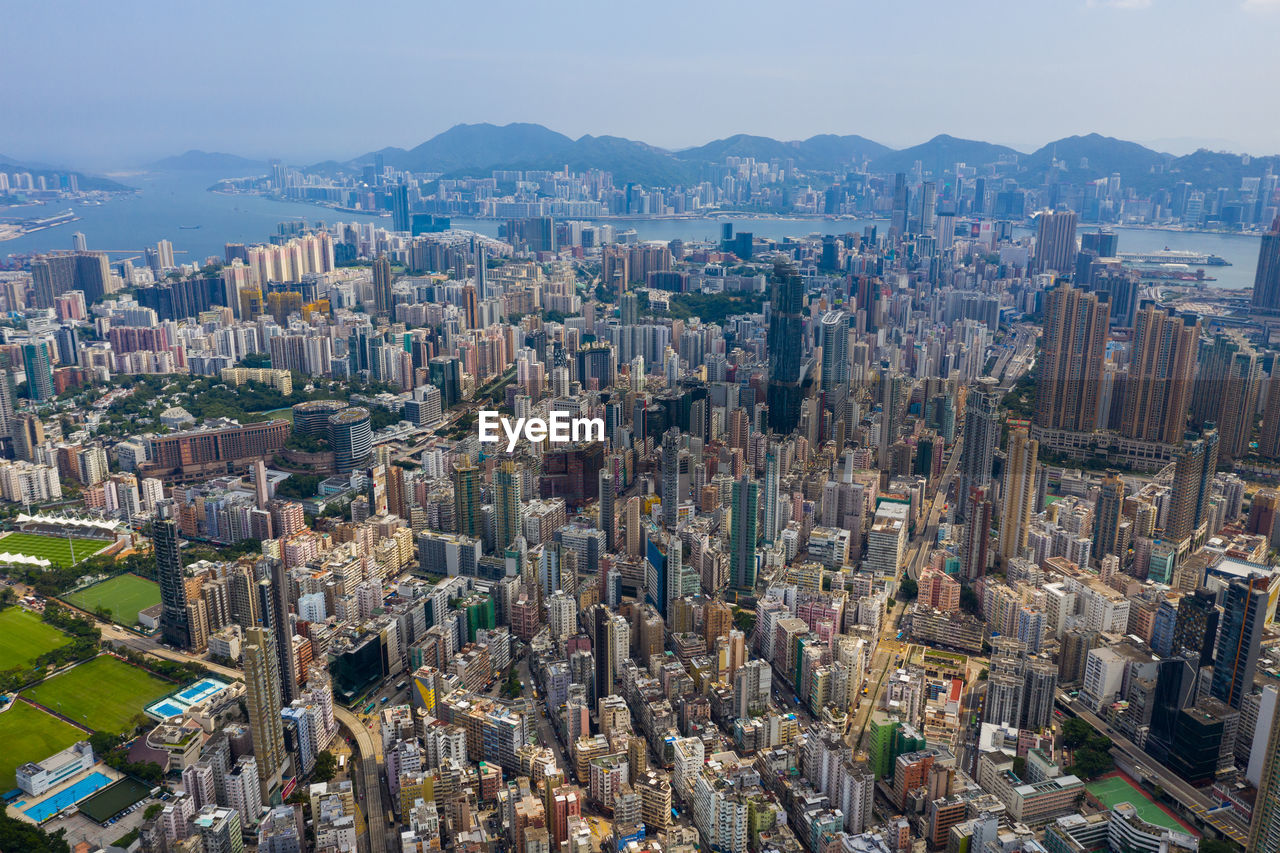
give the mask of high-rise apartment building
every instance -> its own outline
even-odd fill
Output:
[[[479,469],[467,459],[456,466],[453,474],[455,519],[457,530],[462,535],[477,538],[481,535]]]
[[[275,645],[278,637],[272,629],[255,626],[245,630],[245,639],[242,651],[249,721],[258,771],[262,803],[278,802],[286,755],[281,708],[281,677]]]
[[[1036,492],[1035,484],[1039,445],[1025,429],[1015,429],[1010,434],[1003,484],[999,547],[999,554],[1002,564],[1011,558],[1020,556],[1027,545],[1028,533],[1034,508]]]
[[[1198,321],[1192,317],[1173,315],[1148,303],[1140,309],[1136,317],[1128,376],[1124,384],[1123,406],[1120,431],[1127,438],[1175,444],[1180,442],[1185,432],[1198,346],[1199,330]]]
[[[1039,273],[1055,272],[1061,275],[1070,275],[1074,269],[1077,251],[1076,236],[1077,214],[1071,211],[1044,211],[1037,216],[1037,231],[1034,264],[1034,270]]]
[[[502,462],[494,473],[494,485],[496,532],[495,548],[500,551],[506,548],[521,534],[522,524],[522,501],[520,472],[513,459]]]
[[[1095,560],[1100,561],[1107,555],[1118,555],[1120,539],[1119,534],[1126,489],[1124,481],[1114,472],[1109,472],[1102,480],[1095,511],[1093,545],[1090,553]]]
[[[1217,465],[1218,439],[1216,430],[1207,430],[1201,438],[1188,441],[1180,448],[1176,456],[1172,494],[1172,503],[1165,533],[1169,539],[1179,542],[1194,534],[1206,517],[1209,500],[1212,496],[1212,484]]]
[[[1238,332],[1218,332],[1210,344],[1201,349],[1191,408],[1193,425],[1198,428],[1206,424],[1216,424],[1219,436],[1219,457],[1224,460],[1237,460],[1248,453],[1262,375],[1261,359],[1251,345]]]
[[[1109,326],[1109,304],[1105,296],[1087,292],[1064,283],[1045,294],[1043,343],[1036,392],[1035,424],[1042,428],[1089,432],[1098,427],[1098,405]]]
[[[999,403],[1002,395],[996,380],[991,377],[982,377],[976,387],[970,389],[966,402],[965,411],[963,446],[960,464],[960,496],[968,496],[973,488],[986,486],[991,482],[994,457],[1000,440],[1001,426],[999,415]]]
[[[389,313],[392,309],[393,301],[391,285],[392,281],[392,274],[390,264],[385,255],[381,255],[373,261],[372,269],[373,273],[373,284],[375,311],[379,314]]]

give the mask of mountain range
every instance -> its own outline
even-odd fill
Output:
[[[514,123],[501,126],[485,124],[459,124],[410,149],[388,147],[345,161],[326,161],[306,167],[307,171],[324,174],[357,173],[380,157],[392,168],[417,172],[437,172],[448,178],[487,176],[495,170],[583,170],[594,168],[611,172],[617,185],[632,182],[653,186],[686,185],[715,177],[710,167],[723,164],[726,157],[754,158],[758,161],[792,160],[797,170],[838,176],[862,166],[876,173],[910,172],[918,162],[925,173],[940,181],[960,163],[979,168],[995,165],[997,175],[1014,177],[1024,186],[1050,181],[1081,183],[1118,174],[1124,184],[1145,191],[1187,180],[1197,189],[1239,188],[1241,179],[1280,169],[1280,156],[1259,157],[1203,150],[1182,157],[1160,152],[1136,143],[1094,133],[1057,139],[1028,154],[1003,145],[942,134],[910,148],[894,149],[861,136],[824,134],[793,142],[742,133],[692,148],[673,151],[622,137],[589,135],[574,139],[535,123]],[[261,162],[227,155],[193,151],[162,162],[165,168],[261,168]]]

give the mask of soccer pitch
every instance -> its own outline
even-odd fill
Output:
[[[111,544],[110,540],[100,539],[75,539],[20,532],[14,532],[0,539],[0,553],[24,554],[49,560],[56,565],[65,567],[73,565],[72,552],[74,548],[75,563],[79,563]]]
[[[1128,801],[1135,809],[1139,818],[1149,823],[1182,832],[1198,835],[1195,831],[1171,814],[1168,810],[1157,804],[1144,792],[1122,775],[1116,774],[1106,776],[1086,785],[1087,791],[1108,809],[1119,803]]]
[[[86,733],[55,717],[18,699],[12,707],[0,714],[0,743],[4,743],[4,749],[0,751],[0,788],[8,790],[16,786],[16,768],[28,762],[38,762],[80,740],[89,738]]]
[[[5,668],[30,666],[40,655],[71,642],[70,638],[52,626],[43,622],[39,616],[14,605],[0,612],[0,660]]]
[[[96,731],[123,733],[143,711],[146,705],[174,689],[174,685],[109,655],[102,655],[54,677],[22,694],[30,699]]]
[[[124,574],[105,580],[66,596],[67,602],[92,613],[100,606],[110,610],[113,620],[124,626],[132,626],[138,623],[138,612],[161,602],[158,584],[133,574]]]

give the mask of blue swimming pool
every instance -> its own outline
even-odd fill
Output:
[[[167,700],[151,705],[148,710],[162,718],[166,718],[177,715],[182,713],[183,707]]]
[[[111,783],[111,779],[101,772],[94,771],[87,776],[55,794],[42,800],[27,808],[22,812],[39,824]]]
[[[194,704],[214,694],[227,686],[224,682],[212,678],[204,679],[177,693],[177,698],[188,704]]]

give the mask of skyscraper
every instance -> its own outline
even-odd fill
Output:
[[[611,615],[609,608],[601,603],[595,607],[595,631],[593,651],[595,658],[595,684],[597,692],[597,701],[605,696],[613,694],[613,678],[614,672],[613,661],[614,655],[610,640],[609,626]]]
[[[335,460],[335,467],[338,473],[347,473],[361,466],[372,452],[372,440],[371,417],[369,410],[362,407],[350,407],[330,416],[328,420],[329,437]]]
[[[739,590],[753,591],[755,584],[759,489],[759,484],[745,475],[734,482],[732,490],[730,576],[732,585]]]
[[[771,545],[776,539],[778,534],[779,520],[778,508],[779,498],[780,461],[778,448],[776,443],[770,442],[766,451],[765,462],[763,522],[764,526],[762,534],[762,539],[766,545]]]
[[[846,312],[839,310],[829,310],[821,317],[822,347],[822,372],[820,389],[825,393],[831,392],[848,382],[849,376],[848,349],[848,325]]]
[[[1194,534],[1205,518],[1209,500],[1212,496],[1212,483],[1217,464],[1217,432],[1209,429],[1202,437],[1185,443],[1176,454],[1171,506],[1165,535],[1174,541],[1179,542]]]
[[[1097,427],[1098,397],[1102,379],[1109,319],[1109,308],[1106,299],[1063,283],[1045,295],[1043,344],[1036,393],[1035,424],[1043,428],[1090,432]]]
[[[1129,373],[1123,389],[1123,409],[1120,431],[1127,438],[1175,444],[1181,440],[1185,431],[1198,346],[1199,329],[1197,320],[1189,316],[1172,315],[1148,302],[1136,315]]]
[[[1268,232],[1262,236],[1261,240],[1251,304],[1255,310],[1270,312],[1280,311],[1280,216],[1273,221]]]
[[[1255,574],[1247,579],[1234,579],[1226,590],[1212,680],[1210,686],[1210,695],[1224,702],[1234,709],[1240,709],[1245,696],[1252,691],[1266,618],[1268,603],[1269,578]]]
[[[507,460],[500,464],[494,475],[494,490],[497,539],[494,546],[499,550],[505,549],[521,534],[522,522],[522,512],[520,472],[514,460]]]
[[[988,560],[990,533],[992,528],[993,514],[988,488],[983,485],[970,487],[965,500],[965,535],[962,555],[961,576],[964,581],[973,582],[985,575]]]
[[[1035,481],[1038,458],[1038,442],[1030,437],[1026,429],[1015,429],[1010,434],[1003,487],[999,547],[999,554],[1002,564],[1011,558],[1020,556],[1027,545],[1028,533],[1035,502]]]
[[[286,754],[281,709],[281,687],[277,653],[275,648],[276,634],[271,629],[256,626],[245,629],[245,643],[243,647],[243,665],[249,721],[258,771],[262,803],[278,802]]]
[[[1273,713],[1267,740],[1266,752],[1254,807],[1248,842],[1246,849],[1258,853],[1280,853],[1280,713]]]
[[[602,468],[598,475],[599,521],[599,526],[605,535],[605,548],[608,553],[613,553],[615,547],[616,527],[616,493],[613,473],[607,468]],[[613,465],[610,459],[609,466]]]
[[[1034,268],[1035,272],[1042,273],[1052,271],[1064,276],[1073,272],[1077,252],[1076,239],[1077,214],[1071,211],[1044,211],[1038,215]]]
[[[784,435],[790,434],[799,422],[801,364],[803,353],[802,316],[804,301],[804,282],[793,266],[780,263],[775,265],[767,341],[769,372],[767,395],[770,428],[775,432]]]
[[[38,402],[50,399],[55,396],[51,355],[49,342],[41,340],[21,345],[26,378],[30,397]]]
[[[392,289],[392,276],[390,264],[385,255],[381,255],[373,261],[373,283],[375,314],[385,314],[390,312],[393,304]]]
[[[1172,654],[1197,659],[1199,666],[1212,664],[1214,647],[1218,632],[1219,615],[1216,603],[1216,596],[1211,590],[1201,587],[1191,594],[1179,599],[1172,642]]]
[[[410,216],[409,187],[403,183],[391,188],[393,230],[399,232],[409,232],[411,228]]]
[[[1091,555],[1096,562],[1108,555],[1119,556],[1119,530],[1126,490],[1124,482],[1116,472],[1108,472],[1101,482],[1100,491],[1096,506],[1094,524],[1094,535]]]
[[[973,488],[986,486],[991,482],[994,456],[1000,437],[999,403],[1001,396],[996,380],[991,377],[981,377],[976,388],[970,388],[966,402],[962,454],[960,462],[960,494],[965,500]]]
[[[1238,332],[1217,332],[1212,342],[1201,350],[1191,406],[1193,423],[1197,428],[1207,423],[1216,424],[1219,435],[1219,456],[1224,460],[1233,460],[1248,454],[1262,371],[1261,361],[1252,347]]]
[[[458,532],[463,535],[471,537],[479,537],[481,532],[480,510],[479,469],[468,459],[456,465],[453,476],[454,484],[454,497],[455,519]]]
[[[160,587],[162,602],[160,624],[162,639],[165,644],[181,649],[190,648],[191,640],[187,607],[188,603],[184,579],[177,521],[171,518],[156,518],[152,525],[152,539],[156,563],[157,579]]]
[[[664,526],[669,530],[675,530],[677,525],[680,494],[680,481],[679,458],[681,438],[681,431],[676,427],[671,427],[663,434],[662,441],[661,462],[662,466],[661,481],[662,488],[661,501]]]

